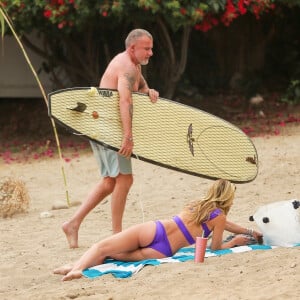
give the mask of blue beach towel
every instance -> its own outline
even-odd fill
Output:
[[[180,249],[176,254],[171,257],[164,258],[160,259],[152,259],[144,260],[136,262],[124,262],[111,259],[107,259],[104,264],[92,267],[87,269],[83,271],[83,275],[88,278],[95,278],[101,276],[105,274],[111,274],[117,278],[126,278],[131,276],[135,274],[141,270],[144,266],[149,265],[155,266],[164,263],[172,263],[183,262],[187,261],[194,260],[195,248],[193,247],[188,247]],[[232,253],[239,253],[246,252],[254,250],[267,250],[277,248],[277,246],[270,246],[254,244],[255,245],[241,246],[232,248],[213,251],[207,248],[205,254],[205,258],[219,256]],[[299,244],[295,246],[300,246]]]

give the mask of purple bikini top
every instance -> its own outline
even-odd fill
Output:
[[[195,241],[194,239],[179,216],[174,216],[173,219],[177,225],[181,232],[182,232],[186,239],[189,243],[191,245],[195,243]],[[222,212],[218,207],[211,212],[208,220],[206,221],[209,221],[215,218],[221,214]],[[207,225],[204,221],[201,225],[204,233],[203,235],[204,237],[208,237],[209,236],[211,232],[207,226]]]
[[[209,217],[207,221],[209,221],[215,218],[221,214],[223,212],[218,208],[215,209],[211,212]],[[201,223],[202,228],[204,233],[203,236],[204,237],[206,238],[210,235],[211,231],[211,229],[210,231],[206,223],[207,222],[202,222],[204,223]]]
[[[186,239],[189,243],[191,245],[195,243],[195,241],[191,234],[189,232],[182,220],[181,220],[179,216],[174,216],[173,219],[177,225],[181,232],[182,232]]]

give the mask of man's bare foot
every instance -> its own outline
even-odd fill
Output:
[[[72,270],[73,266],[71,265],[65,265],[61,267],[54,270],[53,272],[54,274],[65,275],[67,274]]]
[[[66,236],[70,248],[78,248],[78,228],[77,228],[70,223],[68,222],[64,222],[62,226],[62,230],[63,230]]]
[[[62,278],[62,281],[69,281],[74,279],[78,279],[82,277],[82,272],[80,270],[76,270],[74,271],[70,271],[67,275]]]

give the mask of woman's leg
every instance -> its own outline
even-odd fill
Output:
[[[154,237],[156,229],[156,224],[153,221],[133,226],[121,232],[111,236],[95,244],[83,254],[83,255],[73,266],[73,267],[62,280],[70,280],[81,277],[81,272],[85,269],[97,265],[102,264],[106,257],[116,257],[122,253],[121,257],[125,260],[130,260],[132,259],[137,260],[149,258],[147,255],[153,255],[153,253],[144,252],[139,250],[151,243]],[[56,274],[67,274],[63,272],[70,269],[70,266],[65,266],[55,270]]]
[[[65,275],[71,271],[73,267],[73,265],[69,264],[67,265],[65,265],[54,270],[53,272],[54,274]]]

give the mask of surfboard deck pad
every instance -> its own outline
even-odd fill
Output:
[[[258,171],[258,157],[256,149],[250,138],[242,131],[232,124],[220,118],[206,112],[168,99],[160,98],[156,103],[152,103],[148,95],[133,92],[133,130],[134,150],[133,157],[158,165],[192,175],[213,179],[223,178],[238,183],[250,182],[256,178]],[[49,115],[58,123],[68,128],[73,132],[114,150],[118,151],[122,141],[122,127],[119,109],[119,93],[115,90],[103,89],[92,87],[79,87],[69,89],[59,90],[49,94]]]

